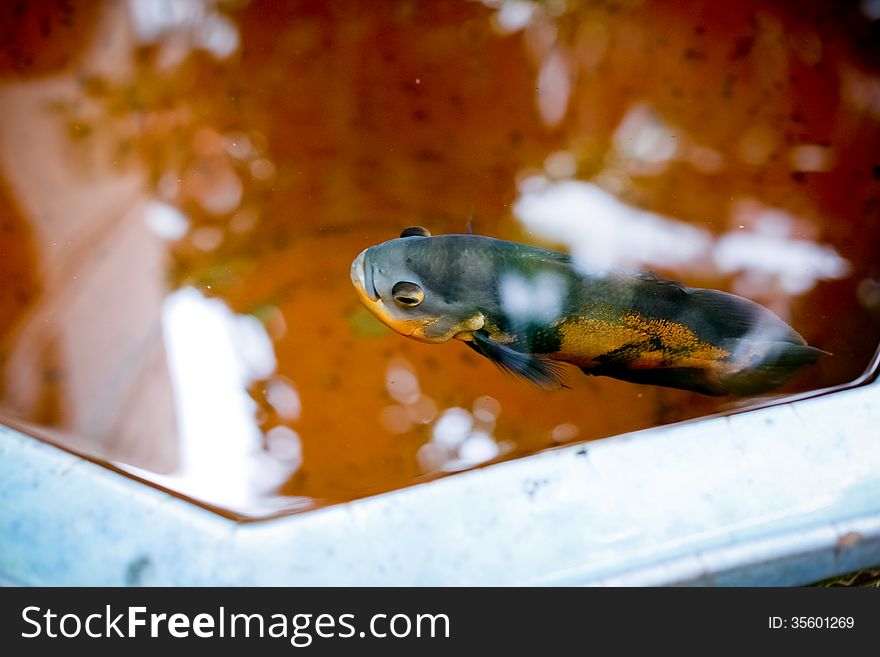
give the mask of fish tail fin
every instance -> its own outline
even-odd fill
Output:
[[[688,295],[705,314],[705,320],[722,337],[748,337],[755,341],[761,341],[787,343],[806,345],[806,342],[801,335],[769,309],[741,296],[716,290],[706,289],[690,289]]]
[[[829,352],[808,345],[801,335],[769,309],[742,297],[720,291],[700,289],[689,291],[690,296],[704,311],[707,323],[715,334],[712,342],[730,351],[731,355],[726,359],[728,363],[743,363],[737,371],[718,375],[719,382],[727,393],[740,396],[760,394],[771,390],[783,384],[802,368],[814,363]]]
[[[732,374],[722,377],[723,384],[729,393],[739,396],[755,395],[769,391],[783,384],[802,368],[814,363],[823,356],[830,355],[828,352],[805,344],[796,344],[788,342],[778,342],[765,346],[764,351],[765,355],[759,362]]]

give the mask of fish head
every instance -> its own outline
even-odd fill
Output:
[[[406,228],[401,237],[363,250],[354,260],[351,266],[351,279],[361,301],[376,317],[396,332],[422,342],[441,343],[456,337],[467,340],[470,333],[483,328],[484,318],[474,294],[462,294],[473,268],[463,267],[463,259],[467,259],[466,250],[460,249],[461,243],[450,242],[450,236],[431,237],[425,229]]]

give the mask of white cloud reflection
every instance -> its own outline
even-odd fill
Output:
[[[252,496],[251,473],[244,466],[259,448],[261,433],[256,421],[256,403],[245,392],[254,379],[273,371],[276,365],[271,343],[256,319],[237,316],[221,300],[209,299],[193,288],[183,288],[168,296],[162,309],[162,323],[170,374],[175,395],[181,460],[177,475],[192,494],[235,508],[248,504]]]
[[[561,276],[553,272],[540,272],[528,279],[515,271],[508,271],[501,275],[498,288],[502,307],[514,323],[549,322],[558,318],[562,310],[564,301],[568,294],[567,281]]]
[[[474,401],[472,412],[460,407],[452,407],[445,410],[435,423],[432,429],[431,440],[420,448],[417,455],[420,465],[424,471],[456,471],[466,469],[496,458],[510,449],[512,445],[497,442],[493,435],[496,419],[500,411],[500,404],[493,397],[483,396]]]
[[[418,399],[420,394],[419,384],[414,370],[406,359],[397,357],[391,360],[386,371],[385,384],[389,395],[396,401],[403,404],[412,403]]]
[[[204,49],[212,53],[217,59],[225,59],[237,50],[240,44],[240,39],[237,27],[232,21],[214,8],[215,3],[205,0],[129,0],[128,7],[136,38],[140,43],[153,43],[169,35],[183,35],[191,41],[191,47]]]
[[[503,34],[510,34],[525,28],[529,25],[533,18],[538,7],[535,3],[527,0],[508,0],[501,2],[496,1],[484,0],[484,4],[498,8],[493,21],[496,30]]]
[[[459,407],[451,407],[444,412],[434,425],[432,433],[432,442],[448,450],[456,450],[466,440],[470,433],[473,425],[473,418],[467,410]]]
[[[520,188],[520,196],[514,206],[514,214],[531,233],[542,239],[565,245],[579,264],[587,270],[602,270],[613,268],[675,267],[692,263],[708,254],[712,242],[710,232],[676,220],[629,206],[594,183],[572,180],[553,182],[541,176],[525,179]]]
[[[398,403],[386,406],[380,413],[380,421],[387,431],[394,434],[404,434],[414,430],[419,425],[428,425],[429,440],[420,446],[416,455],[419,466],[423,472],[448,472],[466,469],[488,461],[512,449],[512,444],[498,443],[493,436],[496,420],[501,411],[500,403],[492,397],[482,396],[475,399],[471,411],[455,405],[439,411],[435,401],[421,391],[416,371],[407,359],[393,356],[389,361],[385,376],[385,384],[388,395]]]
[[[554,49],[544,58],[539,71],[537,83],[536,101],[541,118],[548,127],[553,127],[559,124],[565,118],[571,93],[572,79],[568,58],[562,49]]]
[[[792,170],[811,172],[825,172],[830,171],[834,168],[836,157],[834,150],[826,146],[811,144],[804,144],[792,148],[789,153],[789,159]]]
[[[850,265],[833,247],[797,237],[795,226],[809,223],[780,209],[764,206],[757,201],[745,200],[732,206],[732,215],[738,227],[715,238],[707,231],[679,220],[631,207],[594,183],[574,180],[552,181],[539,175],[523,181],[514,214],[530,232],[543,240],[563,245],[586,271],[601,271],[614,268],[636,270],[693,268],[723,274],[734,274],[734,292],[754,298],[776,289],[788,295],[801,295],[813,288],[818,281],[843,278],[850,272]],[[737,219],[746,205],[749,209],[749,220]]]
[[[277,376],[267,381],[265,394],[267,403],[272,407],[281,419],[292,422],[298,420],[301,412],[301,403],[299,395],[295,387],[291,381],[283,377]]]
[[[746,296],[756,296],[769,287],[777,286],[790,295],[801,295],[812,289],[818,281],[842,278],[850,272],[849,262],[840,256],[832,247],[794,237],[795,217],[783,211],[751,202],[747,204],[758,208],[756,215],[750,220],[751,230],[730,230],[718,239],[713,251],[713,259],[720,272],[742,274],[734,283],[735,291]]]
[[[386,370],[385,381],[386,389],[390,397],[399,403],[384,407],[381,413],[380,419],[385,428],[392,433],[399,434],[405,433],[411,430],[417,425],[429,424],[437,417],[437,408],[433,399],[421,393],[419,383],[414,369],[408,361],[400,356],[391,359]]]
[[[618,155],[634,169],[634,173],[649,174],[656,174],[663,171],[667,162],[673,159],[678,153],[680,136],[674,128],[663,120],[659,114],[646,104],[637,104],[627,112],[614,134],[614,144]]]
[[[246,392],[251,385],[272,375],[277,365],[273,345],[262,324],[253,316],[236,314],[220,300],[207,298],[195,289],[187,287],[171,293],[163,303],[161,319],[169,373],[174,394],[180,457],[178,470],[171,476],[150,475],[150,479],[198,499],[208,500],[213,504],[243,512],[266,507],[265,493],[283,482],[301,463],[301,447],[298,434],[290,428],[279,426],[269,430],[266,436],[266,451],[262,450],[263,438],[257,419],[257,404]],[[295,418],[299,413],[299,399],[292,384],[273,378],[268,387],[269,402],[284,416]],[[290,499],[278,498],[278,506],[290,506]]]
[[[150,201],[144,211],[144,218],[149,228],[158,236],[167,240],[176,240],[182,238],[187,232],[189,228],[189,219],[177,208],[162,201]]]

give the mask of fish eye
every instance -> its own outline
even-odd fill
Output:
[[[422,302],[424,298],[424,293],[421,287],[416,284],[411,282],[402,281],[395,284],[392,290],[392,295],[396,303],[401,306],[408,307],[412,307],[416,306]]]
[[[400,235],[401,239],[402,238],[413,236],[428,237],[432,235],[429,230],[423,227],[419,226],[409,226],[411,227],[404,228]]]

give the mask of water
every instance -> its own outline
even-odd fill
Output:
[[[424,345],[391,333],[360,306],[347,274],[355,254],[417,223],[436,233],[467,231],[559,248],[596,264],[648,269],[691,285],[734,291],[772,308],[814,345],[833,353],[777,391],[782,395],[847,383],[865,373],[880,335],[880,58],[870,2],[805,8],[799,3],[654,3],[376,2],[367,7],[319,2],[174,3],[142,2],[5,3],[0,13],[0,414],[4,421],[230,513],[256,517],[344,501],[538,450],[743,407],[731,401],[572,373],[569,390],[546,393],[514,381],[460,344]]]

